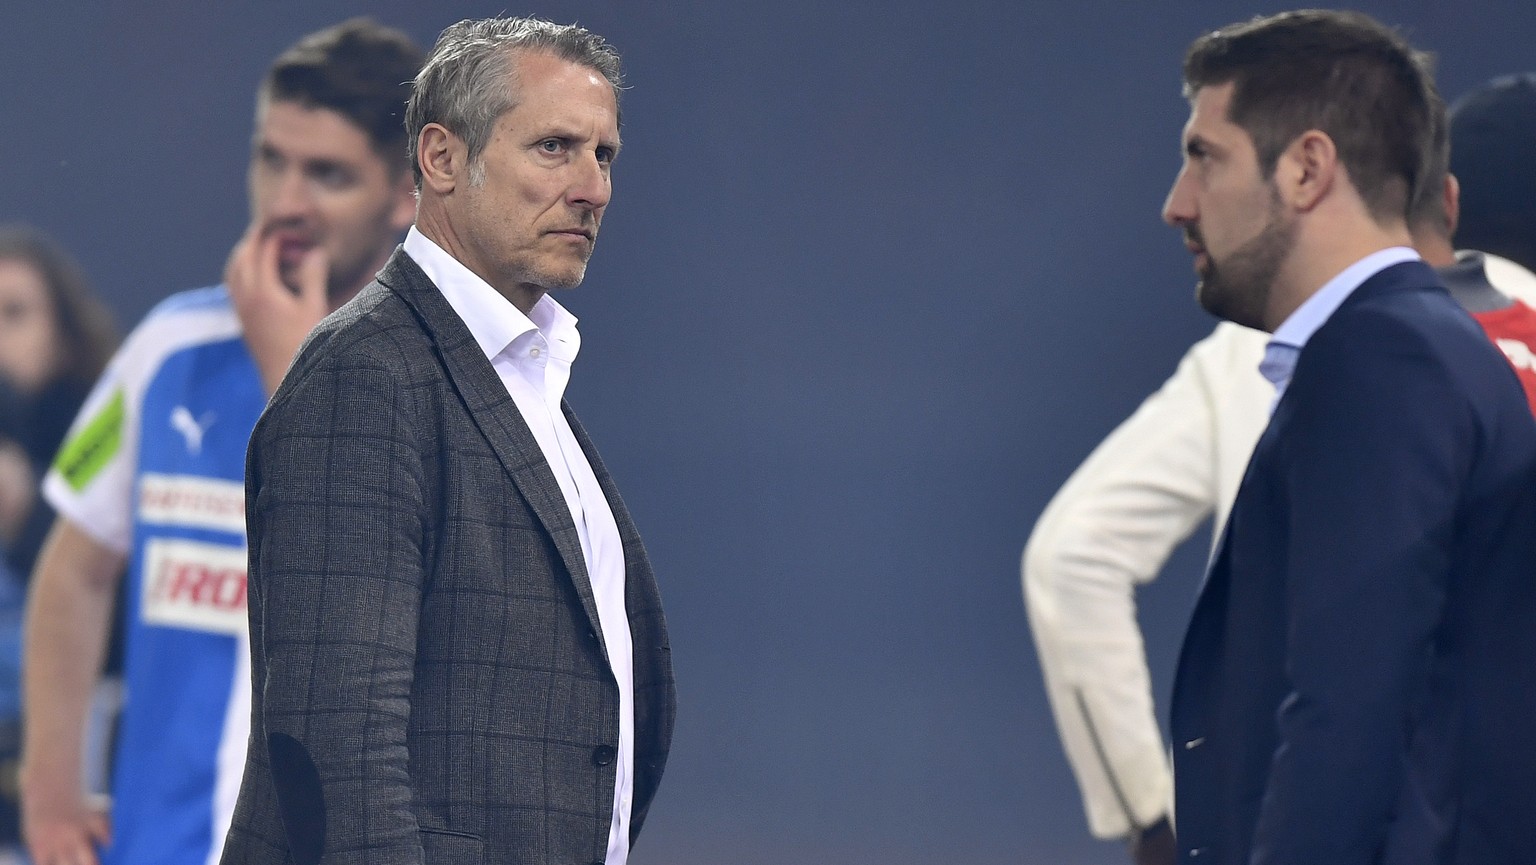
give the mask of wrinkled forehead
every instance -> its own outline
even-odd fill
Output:
[[[521,122],[551,123],[594,128],[610,146],[617,146],[619,133],[618,103],[611,84],[599,70],[543,51],[528,51],[517,56],[511,70],[512,104],[500,119]]]

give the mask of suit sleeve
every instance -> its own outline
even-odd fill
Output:
[[[1101,838],[1121,837],[1153,823],[1171,807],[1172,783],[1165,748],[1154,713],[1149,674],[1136,614],[1135,587],[1154,578],[1173,549],[1214,511],[1224,516],[1230,495],[1267,418],[1265,409],[1274,392],[1255,370],[1265,337],[1229,324],[1191,348],[1172,377],[1096,448],[1053,498],[1033,530],[1021,564],[1026,605],[1052,708],[1069,761],[1077,778],[1091,832]]]
[[[422,853],[411,801],[406,740],[423,574],[423,484],[419,451],[400,384],[381,367],[320,365],[282,391],[258,427],[250,460],[251,593],[260,727],[251,747],[265,747],[289,847],[295,863],[421,863]]]
[[[1470,404],[1454,385],[1448,366],[1420,334],[1390,318],[1356,311],[1352,327],[1320,329],[1304,353],[1277,416],[1280,476],[1289,524],[1285,571],[1286,669],[1291,690],[1277,712],[1278,742],[1254,834],[1253,863],[1370,863],[1376,861],[1402,782],[1402,761],[1415,703],[1427,686],[1434,634],[1444,609],[1458,496],[1470,471],[1476,429]]]

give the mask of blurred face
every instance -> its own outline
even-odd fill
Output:
[[[408,173],[396,169],[403,161],[387,163],[374,149],[366,133],[342,115],[329,109],[308,107],[292,102],[264,102],[258,109],[248,184],[253,221],[261,225],[263,234],[278,237],[280,272],[291,288],[298,265],[312,248],[323,248],[329,262],[329,292],[333,300],[347,297],[367,283],[386,257],[401,232],[410,225],[415,210]]]
[[[1198,301],[1213,315],[1251,327],[1262,328],[1274,278],[1295,244],[1295,220],[1286,215],[1273,181],[1261,176],[1251,136],[1227,119],[1233,84],[1203,87],[1197,93],[1183,134],[1184,162],[1164,205],[1163,219],[1184,232],[1186,246],[1195,256],[1194,267],[1200,279],[1196,291]]]
[[[616,105],[611,85],[599,72],[544,53],[534,51],[515,58],[518,104],[498,119],[489,142],[470,172],[468,185],[455,192],[456,218],[469,268],[505,294],[512,285],[542,289],[575,287],[582,281],[611,191],[610,168],[620,146]]]
[[[46,386],[55,375],[60,365],[60,339],[55,310],[42,276],[29,262],[17,259],[0,259],[0,374],[18,391],[28,394],[36,393]]]

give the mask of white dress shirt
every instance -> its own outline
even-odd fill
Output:
[[[403,248],[440,290],[492,364],[533,435],[560,488],[577,529],[608,655],[620,693],[620,718],[613,811],[605,865],[626,865],[632,804],[634,735],[632,640],[624,603],[625,567],[623,547],[611,508],[561,409],[561,402],[580,343],[575,317],[547,295],[541,297],[526,316],[490,285],[412,226]]]

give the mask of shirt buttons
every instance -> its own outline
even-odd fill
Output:
[[[541,349],[536,346],[530,349],[529,353],[531,357],[539,357],[541,354]]]

